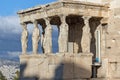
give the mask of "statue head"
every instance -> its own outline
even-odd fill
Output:
[[[27,28],[27,24],[25,23],[21,23],[23,31],[24,30],[28,29]]]
[[[33,20],[32,22],[35,28],[38,28],[38,21],[37,20]]]

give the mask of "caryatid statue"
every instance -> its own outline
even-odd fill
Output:
[[[91,35],[90,30],[89,21],[90,17],[88,16],[84,17],[83,16],[85,26],[83,27],[83,31],[82,35],[83,33],[81,42],[82,52],[85,53],[89,53],[90,51]]]
[[[59,45],[59,52],[67,52],[68,48],[67,50],[68,46],[68,24],[66,22],[66,16],[65,15],[61,15],[60,17],[61,21],[61,25],[59,26],[60,30],[58,41]],[[63,40],[64,40],[64,41],[63,42]]]
[[[38,26],[38,22],[37,21],[33,21],[34,27],[32,35],[32,43],[33,49],[33,53],[36,54],[38,53],[38,47],[40,39],[40,31]]]
[[[22,29],[22,33],[21,39],[22,47],[22,54],[26,54],[27,48],[28,39],[28,35],[27,24],[25,23],[21,23],[23,31]]]
[[[51,53],[52,53],[52,27],[50,23],[50,18],[46,18],[44,19],[45,21],[46,26],[45,31],[43,43],[44,53],[48,53],[46,54]]]

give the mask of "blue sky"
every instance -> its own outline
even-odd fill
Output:
[[[44,4],[56,1],[58,0],[0,0],[0,16],[5,16],[12,15],[16,15],[16,12],[22,9],[24,9],[38,5]]]
[[[26,9],[32,7],[48,3],[53,2],[58,0],[0,0],[0,58],[2,58],[3,56],[3,58],[7,56],[7,57],[11,56],[10,57],[14,56],[13,57],[17,56],[17,54],[21,53],[21,46],[20,42],[21,32],[21,30],[22,32],[21,27],[19,23],[19,18],[17,14],[16,13],[20,10]],[[31,40],[29,43],[29,46],[31,46]],[[31,51],[31,47],[29,47],[28,50]],[[30,31],[33,29],[31,28],[28,30]]]

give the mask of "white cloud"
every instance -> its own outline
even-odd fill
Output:
[[[17,57],[22,53],[20,52],[7,52],[8,56],[13,57]]]
[[[0,31],[3,33],[21,33],[22,30],[19,22],[19,18],[16,16],[0,16]]]
[[[0,16],[0,32],[5,33],[11,33],[9,34],[16,33],[14,34],[19,33],[17,34],[21,33],[22,29],[22,28],[20,24],[19,17],[17,16]],[[33,27],[32,23],[31,25],[30,23],[27,28],[28,28],[29,33],[32,33]],[[57,27],[53,26],[53,28],[56,32],[57,28]],[[40,27],[40,29],[41,29],[41,28]]]
[[[18,57],[21,53],[22,55],[22,52],[16,51],[12,52],[8,51],[7,54],[9,57]],[[27,54],[32,54],[32,51],[28,51],[30,52],[27,52]]]
[[[8,35],[5,34],[21,34],[22,30],[22,26],[20,25],[20,21],[18,16],[0,16],[0,36],[4,36],[3,37]],[[31,34],[33,29],[33,25],[29,24],[28,23],[27,27],[30,34]]]

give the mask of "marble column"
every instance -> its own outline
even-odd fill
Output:
[[[109,22],[108,18],[104,17],[103,17],[100,22],[101,22],[101,28],[102,26],[101,33],[101,57],[106,56],[108,56],[108,54],[106,54],[106,43],[107,37],[106,37],[108,33],[107,29],[108,31],[108,22],[109,24],[108,20]]]
[[[58,27],[60,28],[58,41],[59,47],[59,52],[67,52],[68,50],[68,24],[66,22],[66,16],[65,15],[61,15],[60,17],[61,21],[61,25]]]
[[[34,27],[32,35],[32,42],[33,50],[33,54],[37,54],[38,52],[38,47],[40,39],[40,31],[38,25],[38,23],[35,19],[33,22]]]
[[[27,49],[28,39],[28,35],[27,24],[25,23],[21,23],[22,27],[22,34],[21,38],[22,50],[22,54],[26,54],[27,53]]]
[[[46,18],[44,19],[46,24],[46,25],[44,37],[43,44],[44,52],[45,54],[52,53],[52,27],[50,23],[50,18]]]
[[[85,53],[90,53],[90,49],[91,35],[90,30],[89,21],[90,17],[85,16],[83,17],[84,21],[84,26],[82,30],[83,30],[82,38],[81,42],[82,52]]]
[[[106,34],[108,33],[107,30],[108,24],[101,24],[102,28],[101,35],[101,56],[107,56],[106,51]]]

